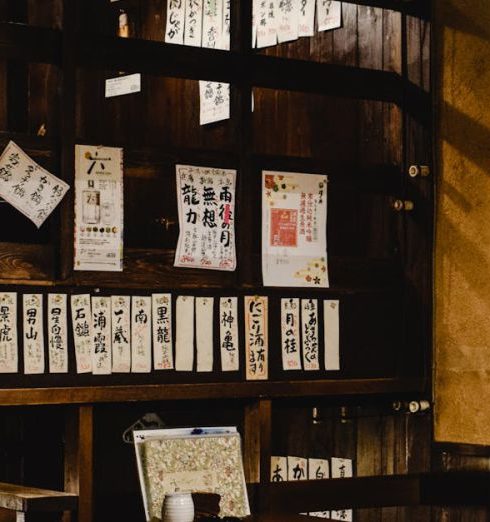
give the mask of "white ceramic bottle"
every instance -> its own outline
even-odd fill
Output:
[[[163,522],[194,522],[194,506],[192,496],[190,493],[177,491],[176,492],[167,494],[165,497],[162,510],[162,518]]]

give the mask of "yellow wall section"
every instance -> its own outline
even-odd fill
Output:
[[[436,226],[435,299],[435,439],[441,441],[490,445],[490,0],[436,0],[436,72],[438,80],[438,112],[436,129],[438,164],[438,193]]]

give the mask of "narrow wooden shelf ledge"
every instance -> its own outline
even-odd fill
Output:
[[[74,494],[42,489],[34,488],[6,483],[0,483],[0,507],[5,509],[24,513],[33,511],[56,512],[71,511],[77,508],[78,500],[78,496]]]

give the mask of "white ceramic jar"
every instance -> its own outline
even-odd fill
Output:
[[[194,522],[194,506],[192,496],[190,493],[182,492],[168,493],[165,497],[162,510],[162,518],[163,522]]]

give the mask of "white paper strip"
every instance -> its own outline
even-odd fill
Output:
[[[121,76],[115,78],[107,79],[105,82],[105,97],[108,98],[130,94],[133,94],[141,91],[141,73],[136,73],[131,75]]]
[[[182,45],[184,42],[184,26],[186,18],[185,16],[186,4],[186,0],[167,0],[167,13],[165,37],[165,43],[178,44]]]
[[[315,299],[302,299],[301,303],[302,307],[301,317],[302,319],[302,341],[303,363],[304,371],[320,370],[319,359],[318,319],[318,301]]]
[[[257,42],[257,35],[258,17],[258,13],[261,0],[252,0],[252,39],[251,46],[252,48],[256,48]]]
[[[224,297],[220,299],[220,309],[219,313],[220,321],[220,341],[221,363],[222,371],[239,371],[239,344],[238,321],[238,299],[235,297]]]
[[[226,83],[206,81],[199,81],[200,97],[200,125],[204,125],[228,119],[230,118],[230,86]]]
[[[42,374],[45,370],[43,324],[43,298],[42,294],[23,294],[23,339],[24,371],[25,374]]]
[[[70,186],[60,179],[54,176],[35,162],[19,147],[11,140],[0,157],[0,196],[33,222],[39,228],[60,202]]]
[[[202,35],[202,48],[220,48],[222,41],[223,4],[223,0],[203,0],[203,12]]]
[[[296,40],[298,37],[299,9],[299,0],[279,0],[277,5],[278,11],[277,36],[279,43]]]
[[[299,8],[299,12],[298,37],[310,37],[314,36],[315,28],[315,6],[316,0],[299,0],[300,5]]]
[[[281,328],[282,350],[282,358],[283,370],[287,371],[292,370],[301,370],[300,331],[300,301],[296,298],[283,298],[281,301]]]
[[[340,359],[339,336],[339,300],[324,300],[324,334],[325,356],[325,370],[340,370]]]
[[[347,459],[332,457],[331,462],[331,474],[332,478],[348,478],[353,476],[353,467],[351,459]],[[352,510],[344,509],[343,510],[333,511],[331,513],[331,519],[343,521],[352,522],[353,518],[353,514]]]
[[[5,292],[7,293],[0,293],[0,373],[18,373],[18,344],[17,321],[17,293]]]
[[[152,312],[152,301],[151,297],[132,296],[132,304],[131,339],[131,369],[132,373],[147,373],[151,372],[152,366],[151,340],[152,334],[151,324]]]
[[[288,480],[288,471],[287,458],[279,456],[271,456],[271,482],[284,482]]]
[[[324,31],[334,29],[341,27],[342,21],[342,2],[329,0],[317,0],[317,19],[318,31]]]
[[[49,362],[49,373],[68,373],[67,322],[67,298],[66,294],[48,294],[48,322],[47,320],[48,330]]]
[[[325,459],[319,459],[310,458],[308,461],[308,468],[309,480],[316,480],[327,479],[330,477],[329,468],[329,461]],[[310,512],[309,516],[313,517],[322,518],[330,518],[330,511],[320,511],[318,512]]]
[[[292,456],[287,456],[288,468],[288,481],[308,480],[308,475],[307,471],[308,469],[308,459],[304,458]]]
[[[245,320],[246,361],[246,376],[247,380],[268,380],[268,298],[259,296],[244,296]]]
[[[259,2],[257,17],[257,47],[260,48],[276,45],[277,43],[277,29],[278,15],[277,4],[279,0],[270,0],[264,1]]]
[[[196,340],[197,362],[197,372],[211,372],[213,369],[213,322],[214,298],[206,297],[202,298],[198,297],[195,302],[196,314]]]
[[[112,351],[111,338],[112,334],[111,323],[111,297],[92,297],[93,336],[94,340],[92,354],[92,367],[94,375],[106,375],[112,373]]]
[[[190,296],[178,296],[176,303],[176,360],[175,367],[176,371],[192,371],[194,360],[194,297]]]
[[[77,373],[90,373],[92,370],[92,350],[93,342],[92,323],[91,298],[89,294],[81,294],[79,295],[72,295],[70,299],[71,303],[71,315]]]
[[[171,294],[152,294],[153,334],[153,358],[155,370],[166,370],[174,368],[173,353],[172,330],[172,299]]]
[[[231,0],[223,0],[223,9],[222,32],[222,42],[220,46],[222,50],[230,50],[231,20]]]
[[[202,0],[186,0],[185,19],[185,23],[184,44],[190,46],[200,47],[202,40],[202,17],[203,15]]]
[[[129,373],[131,369],[131,299],[129,296],[111,296],[112,318],[111,324],[112,330],[112,369],[113,373]]]

